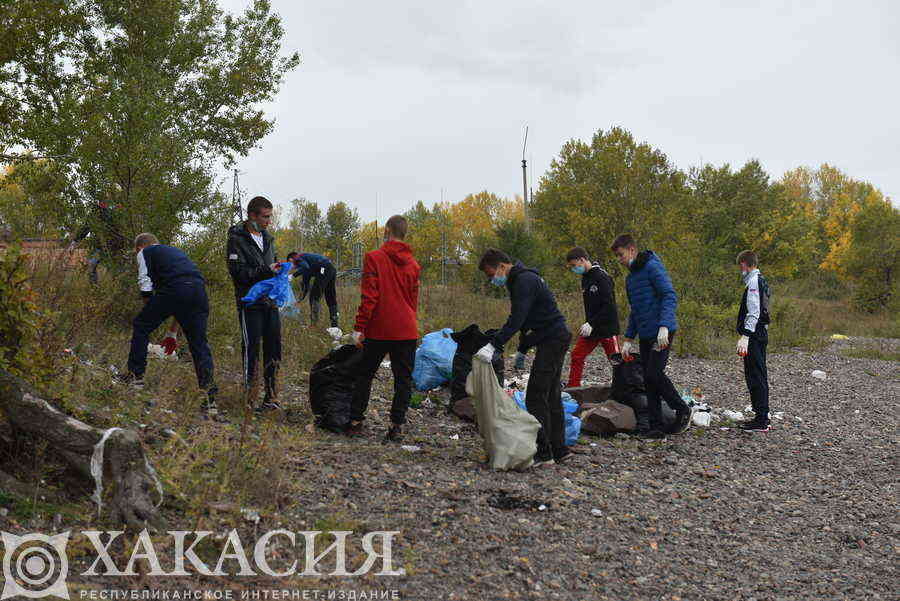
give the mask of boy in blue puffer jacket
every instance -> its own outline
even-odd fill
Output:
[[[649,413],[649,431],[640,433],[643,438],[663,439],[666,433],[662,432],[661,400],[665,400],[676,413],[676,423],[668,433],[683,433],[690,425],[691,411],[665,373],[671,343],[677,328],[676,316],[677,298],[674,288],[663,264],[656,254],[649,250],[638,253],[636,243],[632,236],[624,234],[617,237],[610,247],[621,264],[630,270],[626,278],[626,287],[630,310],[622,351],[623,358],[627,361],[637,348],[634,341],[635,337],[639,337],[640,356],[644,371]]]

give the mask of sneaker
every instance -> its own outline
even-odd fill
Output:
[[[572,459],[577,453],[571,449],[567,447],[561,451],[559,455],[554,458],[555,464],[562,464]]]
[[[676,411],[676,420],[673,426],[672,434],[679,434],[684,432],[689,429],[692,422],[693,409],[689,407],[685,410]]]
[[[738,426],[740,430],[748,432],[768,432],[770,429],[770,425],[768,421],[751,420],[750,422],[743,423]]]
[[[543,457],[535,456],[533,461],[532,468],[543,468],[548,467],[554,465],[554,461],[552,457]]]
[[[349,422],[344,431],[344,434],[352,438],[357,438],[365,436],[365,430],[362,422],[356,423]]]
[[[649,440],[665,440],[667,435],[660,431],[655,429],[650,429],[652,430],[638,434],[638,438]]]
[[[274,411],[280,411],[282,408],[278,402],[273,400],[263,401],[262,404],[255,408],[255,412],[260,415]]]
[[[390,428],[387,432],[385,438],[385,442],[401,442],[403,439],[402,426],[398,424],[392,424]]]
[[[116,383],[128,386],[136,390],[142,390],[144,387],[144,381],[142,376],[138,376],[131,372],[127,372],[123,374],[115,374],[112,380]]]

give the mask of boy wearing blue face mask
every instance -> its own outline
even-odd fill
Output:
[[[566,257],[567,266],[574,273],[581,276],[581,282],[586,320],[580,329],[578,339],[572,352],[568,387],[581,387],[581,380],[586,357],[601,344],[610,363],[622,359],[616,337],[619,332],[619,325],[614,290],[614,282],[611,276],[597,264],[592,264],[585,249],[581,247],[576,247],[569,251]]]
[[[491,342],[476,353],[475,358],[490,363],[496,348],[501,348],[518,332],[524,332],[523,347],[536,347],[536,353],[526,392],[525,406],[541,425],[537,438],[537,452],[534,458],[534,466],[548,465],[552,462],[561,463],[572,456],[572,452],[564,443],[564,414],[561,399],[560,383],[562,367],[571,338],[564,317],[558,308],[554,297],[546,283],[537,272],[512,259],[505,253],[496,249],[488,249],[481,258],[479,268],[495,286],[506,286],[510,296],[511,312],[505,324],[494,336]]]

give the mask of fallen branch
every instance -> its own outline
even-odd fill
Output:
[[[15,430],[46,441],[59,456],[85,478],[96,480],[91,469],[91,460],[99,443],[106,432],[64,414],[42,398],[28,384],[4,370],[0,370],[0,407]],[[113,490],[110,504],[114,518],[135,529],[150,528],[164,529],[164,523],[152,498],[160,493],[158,479],[144,452],[137,434],[130,430],[116,429],[109,433],[102,448],[102,468],[99,472],[103,481],[112,484]]]

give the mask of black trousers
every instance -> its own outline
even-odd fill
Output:
[[[652,349],[657,339],[640,339],[640,348],[641,360],[643,367],[649,415],[649,425],[651,429],[662,430],[661,401],[665,400],[669,407],[678,413],[689,411],[687,405],[664,372],[667,363],[672,341],[675,335],[670,335],[668,348],[658,351]]]
[[[259,346],[262,339],[264,372],[265,399],[269,400],[277,396],[277,375],[282,356],[280,317],[278,308],[268,302],[259,302],[244,307],[239,301],[238,312],[242,337],[242,354],[245,386],[252,387],[258,375]]]
[[[394,379],[394,394],[390,414],[391,421],[395,424],[405,424],[407,411],[410,403],[412,390],[412,372],[415,360],[416,340],[389,341],[366,339],[363,343],[363,356],[358,369],[352,400],[350,417],[352,421],[363,421],[370,398],[372,381],[381,363],[386,355],[389,357]]]
[[[133,322],[133,329],[128,364],[128,370],[138,376],[142,376],[146,370],[147,358],[147,348],[150,334],[171,316],[175,317],[186,337],[200,388],[215,393],[213,358],[207,340],[207,330],[209,307],[207,295],[204,283],[198,280],[187,280],[180,282],[176,282],[166,289],[158,291],[149,299]]]
[[[561,381],[563,364],[572,336],[565,328],[558,333],[547,338],[536,345],[536,351],[526,392],[525,403],[527,411],[537,419],[541,425],[537,438],[537,450],[536,459],[542,460],[560,457],[566,449],[565,444],[565,433],[564,412],[561,400]]]
[[[329,310],[331,325],[337,327],[339,318],[335,284],[336,278],[336,272],[333,268],[322,275],[314,277],[311,289],[309,294],[310,312],[310,322],[315,324],[318,320],[320,301],[323,295]]]
[[[761,340],[750,336],[748,346],[748,353],[743,359],[744,372],[751,398],[751,404],[757,419],[769,421],[769,386],[767,368],[767,338]]]

